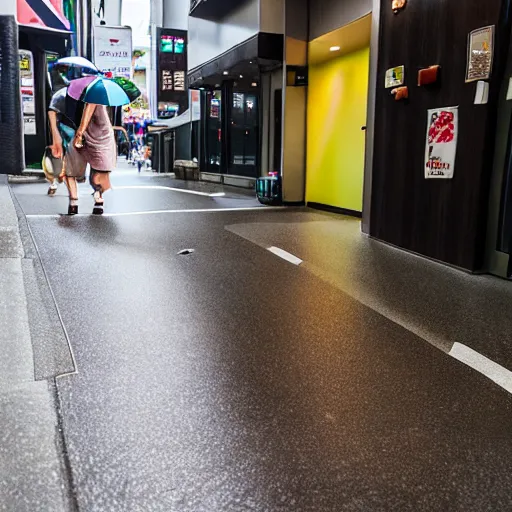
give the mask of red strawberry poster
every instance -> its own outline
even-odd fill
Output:
[[[448,107],[440,109],[433,109],[428,111],[427,138],[425,160],[425,178],[430,179],[434,178],[447,179],[453,179],[457,146],[458,130],[458,107]]]

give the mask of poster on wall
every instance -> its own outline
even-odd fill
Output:
[[[405,68],[403,65],[397,67],[391,68],[386,71],[385,80],[385,88],[389,88],[396,87],[403,85],[404,81]]]
[[[481,80],[488,80],[491,74],[492,68],[494,48],[494,26],[487,26],[474,31],[469,34],[466,79],[466,83]]]
[[[132,29],[129,27],[94,26],[94,61],[99,70],[104,73],[111,73],[115,77],[119,76],[130,79],[132,71]]]
[[[428,111],[425,158],[425,179],[452,179],[454,175],[455,160],[456,156],[458,133],[458,107],[446,107],[448,108],[432,109]]]

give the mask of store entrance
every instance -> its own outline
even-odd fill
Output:
[[[226,81],[209,91],[203,91],[201,97],[201,149],[201,172],[215,173],[254,178],[259,176],[260,160],[259,149],[260,145],[259,96],[259,89],[256,82],[242,86],[232,81]]]
[[[358,20],[309,42],[309,75],[307,125],[307,157],[306,202],[311,206],[323,208],[358,217],[362,216],[366,140],[364,128],[366,124],[372,19],[370,14]]]

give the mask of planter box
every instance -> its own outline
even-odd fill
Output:
[[[174,164],[174,170],[176,179],[186,180],[193,181],[199,181],[200,175],[198,164],[192,161],[180,160],[176,160]]]

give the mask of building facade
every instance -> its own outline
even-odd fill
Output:
[[[409,0],[400,10],[389,0],[277,0],[235,0],[228,2],[195,0],[190,4],[189,31],[189,85],[202,91],[199,155],[203,173],[253,179],[274,170],[281,175],[284,203],[304,203],[362,217],[362,230],[376,239],[469,271],[490,271],[506,277],[512,274],[509,254],[512,249],[512,179],[509,94],[510,62],[510,9],[509,0],[493,0],[461,6],[457,0]],[[428,165],[441,165],[428,136],[439,113],[455,120],[451,162],[441,164],[452,168],[455,174],[428,171]],[[482,85],[468,77],[468,37],[478,29],[492,33],[491,42],[492,70],[481,78]],[[408,97],[398,101],[386,82],[387,73],[395,73],[396,86],[405,87]],[[438,66],[436,80],[418,86],[418,70]],[[485,101],[476,101],[477,89],[489,91]]]

